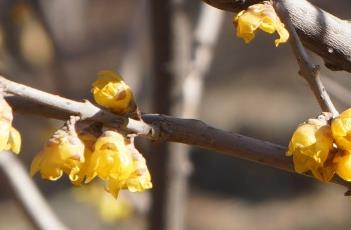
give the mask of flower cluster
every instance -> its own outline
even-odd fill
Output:
[[[12,126],[13,118],[12,109],[3,97],[1,95],[0,100],[0,151],[6,150],[10,150],[13,152],[18,154],[20,152],[21,144],[21,137],[19,132]]]
[[[81,121],[76,117],[71,117],[64,127],[57,131],[49,141],[45,147],[34,159],[31,166],[31,175],[39,171],[43,179],[53,180],[57,180],[65,173],[74,185],[79,186],[83,183],[88,183],[98,177],[105,182],[107,191],[117,198],[120,189],[127,189],[132,192],[139,191],[143,191],[152,187],[151,178],[144,158],[134,146],[134,139],[113,129]],[[135,110],[135,105],[132,93],[130,89],[119,76],[111,71],[100,72],[98,80],[94,82],[92,91],[98,104],[105,106],[114,112],[122,114]]]
[[[236,28],[237,36],[240,38],[244,39],[245,43],[249,43],[255,36],[257,30],[260,29],[265,32],[272,34],[276,31],[280,37],[274,41],[277,47],[280,43],[284,43],[289,39],[289,34],[284,25],[280,20],[275,11],[271,3],[269,2],[263,2],[265,3],[252,5],[248,9],[240,12],[234,17],[234,24]]]
[[[307,122],[299,126],[294,133],[290,141],[287,154],[289,156],[293,156],[293,160],[295,171],[299,173],[303,173],[310,171],[318,179],[322,181],[330,181],[333,177],[335,173],[344,180],[351,181],[351,109],[348,109],[335,118],[331,120],[331,125],[328,124],[326,117],[322,115],[317,119],[311,119]]]

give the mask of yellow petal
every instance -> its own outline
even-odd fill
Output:
[[[10,136],[11,124],[8,122],[0,119],[0,151],[7,150],[8,141]]]
[[[341,113],[339,117],[333,119],[331,127],[333,136],[338,147],[344,150],[346,150],[351,151],[351,109],[349,109]]]
[[[10,132],[9,138],[8,140],[7,149],[8,149],[17,154],[20,152],[21,146],[21,138],[20,134],[15,128],[11,127]]]
[[[329,182],[333,177],[336,171],[335,172],[335,167],[332,165],[324,167],[322,167],[316,168],[318,169],[313,169],[311,170],[314,177],[323,182]]]
[[[346,152],[345,154],[340,156],[340,155],[335,157],[334,160],[335,163],[336,161],[336,174],[346,181],[351,181],[351,154],[350,152]]]

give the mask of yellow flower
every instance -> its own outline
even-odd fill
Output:
[[[110,109],[114,112],[119,113],[125,113],[135,111],[136,107],[134,102],[132,90],[130,88],[123,80],[120,76],[112,71],[102,71],[98,73],[98,79],[93,83],[92,92],[96,103],[109,109]]]
[[[6,150],[10,150],[13,152],[18,154],[20,152],[21,144],[21,137],[19,132],[13,127],[12,126],[13,116],[11,107],[8,104],[4,99],[2,96],[0,99],[0,151]]]
[[[244,39],[245,42],[248,43],[254,38],[257,30],[260,29],[263,31],[271,34],[275,32],[279,34],[280,38],[275,40],[275,44],[277,47],[280,43],[284,43],[289,39],[289,34],[284,25],[280,20],[275,11],[272,5],[268,2],[264,2],[263,4],[258,4],[252,5],[246,10],[239,12],[234,19],[234,24],[237,29],[237,37]]]
[[[90,164],[86,182],[89,182],[97,176],[107,182],[107,191],[111,193],[115,197],[117,197],[121,189],[127,189],[131,191],[142,191],[152,187],[151,181],[151,177],[148,171],[145,160],[139,152],[135,148],[133,142],[126,138],[118,132],[108,130],[104,132],[102,136],[98,138],[95,144],[95,149],[90,159]]]
[[[338,147],[345,150],[351,151],[351,109],[348,109],[340,114],[340,116],[332,120],[332,122],[331,127],[333,136]]]
[[[347,151],[340,151],[339,154],[336,155],[333,161],[336,165],[336,174],[346,181],[351,181],[351,152]]]
[[[112,178],[107,181],[107,189],[113,196],[117,197],[120,189],[127,189],[132,192],[141,192],[147,189],[152,188],[151,177],[147,167],[146,162],[144,158],[140,153],[134,146],[133,141],[128,147],[133,159],[134,170],[127,179],[119,179]]]
[[[60,178],[63,174],[63,172],[66,173],[71,181],[75,181],[81,179],[78,175],[82,166],[85,160],[84,155],[84,145],[82,141],[78,138],[77,134],[69,132],[63,129],[59,129],[54,135],[48,142],[42,151],[36,156],[32,162],[30,172],[33,176],[36,172],[40,171],[42,178],[54,181]]]
[[[95,148],[94,152],[91,157],[90,162],[88,173],[87,182],[89,182],[97,176],[104,180],[107,180],[111,178],[128,178],[130,174],[133,170],[133,164],[131,156],[128,151],[126,146],[124,137],[120,134],[116,132],[112,131],[105,131],[102,136],[98,138],[95,144]]]
[[[320,167],[323,167],[328,157],[329,153],[333,146],[333,141],[330,129],[326,122],[322,122],[316,119],[310,119],[308,123],[301,124],[294,133],[290,141],[288,149],[287,156],[293,156],[294,167],[296,172],[303,173],[311,170],[313,174],[317,175],[316,177],[322,178],[325,176],[317,174],[326,174],[325,177],[329,179],[329,173],[325,169],[321,170]]]

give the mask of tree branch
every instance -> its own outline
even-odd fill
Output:
[[[345,20],[340,19],[332,15],[313,5],[306,0],[284,0],[285,7],[291,19],[293,25],[300,37],[304,46],[322,57],[327,67],[333,70],[343,70],[351,72],[351,23]],[[236,12],[247,8],[247,6],[263,1],[253,0],[202,0],[205,2],[217,8],[224,10]]]
[[[37,90],[27,86],[10,81],[0,76],[0,85],[6,93],[14,95],[6,97],[12,107],[18,112],[35,114],[63,120],[68,119],[70,115],[77,115],[93,121],[120,128],[129,132],[135,133],[155,141],[162,142],[173,142],[186,144],[226,154],[230,156],[247,160],[262,164],[289,172],[294,172],[293,165],[291,159],[285,156],[287,149],[283,146],[233,133],[214,128],[201,121],[193,119],[183,119],[157,114],[142,114],[143,121],[139,121],[122,117],[99,108],[88,102],[78,102]],[[335,176],[332,182],[350,187],[351,184]]]
[[[314,94],[323,112],[329,112],[333,114],[333,116],[337,116],[338,112],[335,107],[331,100],[329,95],[324,86],[320,78],[319,71],[319,66],[312,63],[293,25],[291,21],[291,16],[286,9],[286,5],[284,0],[276,0],[274,6],[278,15],[285,25],[290,35],[289,41],[292,48],[294,54],[296,58],[300,69],[299,74],[306,80]]]

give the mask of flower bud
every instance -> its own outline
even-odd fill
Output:
[[[133,112],[136,108],[135,102],[134,102],[132,90],[130,88],[123,80],[119,75],[111,71],[102,71],[98,73],[98,79],[93,83],[92,92],[96,103],[111,110],[116,113],[122,113]]]

